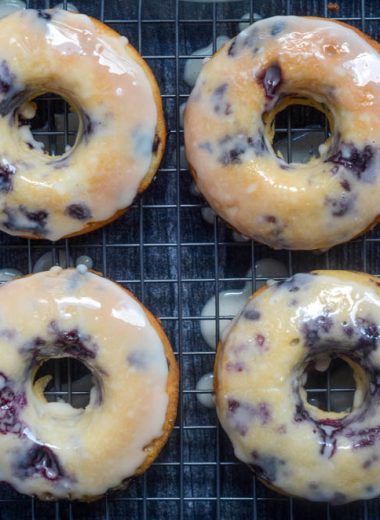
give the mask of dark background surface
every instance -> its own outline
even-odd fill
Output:
[[[91,504],[69,503],[46,503],[20,495],[4,485],[0,487],[0,520],[27,519],[166,519],[281,520],[360,519],[371,520],[380,517],[379,501],[359,502],[347,506],[333,507],[280,496],[256,481],[248,469],[234,458],[230,444],[218,426],[215,411],[200,406],[195,393],[196,383],[202,375],[213,370],[214,352],[204,341],[200,333],[200,312],[207,299],[222,290],[242,287],[247,271],[261,258],[277,258],[284,262],[290,274],[317,268],[344,268],[380,274],[380,226],[365,236],[324,253],[274,251],[257,243],[234,241],[230,230],[219,219],[211,226],[201,218],[202,199],[190,193],[191,175],[179,165],[179,147],[183,142],[183,135],[178,123],[178,108],[192,89],[182,80],[186,58],[195,50],[208,44],[221,34],[233,37],[238,31],[238,21],[243,14],[256,12],[264,17],[283,14],[326,16],[342,19],[380,40],[380,2],[376,0],[339,1],[340,11],[328,12],[326,1],[240,1],[216,4],[158,0],[75,0],[75,5],[83,12],[102,20],[127,37],[148,61],[160,85],[169,133],[166,154],[157,177],[141,199],[122,217],[104,229],[76,238],[55,243],[34,242],[0,234],[0,267],[14,267],[25,273],[30,272],[36,259],[52,249],[57,259],[60,250],[74,259],[85,254],[94,258],[94,268],[128,287],[152,311],[159,316],[177,354],[181,369],[181,386],[180,409],[176,427],[161,455],[145,476],[136,480],[127,491],[110,494],[100,501]],[[314,123],[306,109],[288,116],[287,122],[291,127]],[[42,8],[54,6],[56,2],[30,1],[28,6]],[[251,279],[255,286],[255,272]]]

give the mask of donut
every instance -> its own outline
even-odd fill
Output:
[[[287,16],[280,16],[258,21],[221,48],[204,66],[186,105],[184,123],[186,155],[197,186],[213,209],[232,227],[242,234],[276,249],[326,249],[356,237],[378,221],[380,191],[380,64],[379,45],[358,30],[342,23],[319,18]],[[274,119],[277,113],[292,104],[313,106],[326,114],[331,127],[331,137],[319,147],[320,157],[314,157],[305,164],[287,162],[273,151]]]
[[[49,271],[14,280],[0,287],[0,480],[13,486],[17,491],[43,499],[78,499],[88,501],[102,496],[107,490],[126,486],[131,477],[142,474],[154,460],[166,441],[175,421],[178,391],[178,368],[168,340],[155,318],[126,289],[90,271],[82,265],[75,269],[53,268]],[[48,402],[44,396],[47,378],[38,378],[38,369],[48,359],[70,357],[81,361],[92,373],[94,386],[91,391],[89,404],[84,408],[75,408],[65,402]]]
[[[60,10],[31,10],[27,9],[13,14],[0,21],[0,229],[10,234],[30,238],[54,240],[91,231],[117,218],[131,205],[135,197],[148,186],[159,165],[165,146],[166,134],[160,95],[154,76],[146,63],[126,39],[98,21],[87,16]],[[33,138],[26,117],[33,117],[33,99],[45,93],[54,93],[64,98],[77,113],[80,121],[77,138],[74,146],[61,156],[51,156],[44,152]]]
[[[362,273],[343,271],[317,271],[309,274],[297,274],[289,279],[261,289],[252,296],[234,322],[219,346],[215,366],[215,388],[217,413],[222,425],[233,445],[236,456],[251,467],[261,481],[278,491],[316,501],[326,501],[336,504],[376,497],[380,492],[380,282],[378,278]],[[352,368],[356,386],[351,412],[324,411],[307,402],[306,393],[304,387],[306,370],[310,363],[324,362],[339,356]]]

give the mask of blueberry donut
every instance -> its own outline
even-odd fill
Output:
[[[62,10],[23,10],[0,20],[0,229],[10,234],[24,237],[54,240],[91,231],[113,220],[129,207],[137,194],[148,186],[161,160],[166,138],[160,94],[157,84],[149,67],[126,39],[101,23],[84,15],[72,13]],[[75,145],[62,156],[51,156],[44,152],[32,136],[28,122],[33,115],[33,99],[46,92],[53,92],[64,98],[79,115],[80,124]]]
[[[367,274],[342,271],[318,271],[310,274],[298,274],[284,282],[276,283],[255,293],[237,317],[218,348],[215,370],[215,385],[217,412],[222,425],[232,442],[236,456],[251,466],[263,482],[281,492],[317,501],[327,501],[337,504],[376,497],[380,491],[380,280]],[[356,384],[353,406],[351,412],[324,411],[308,403],[303,385],[305,381],[305,369],[312,362],[320,362],[333,357],[343,358],[352,368]]]
[[[380,46],[358,30],[345,24],[318,18],[280,16],[256,22],[223,47],[204,65],[186,106],[184,123],[186,155],[198,187],[214,210],[228,223],[242,234],[277,249],[326,249],[350,239],[363,232],[378,221],[380,193]],[[312,158],[307,164],[287,163],[272,149],[274,116],[290,104],[309,104],[325,113],[329,119],[332,136],[318,148],[321,156]]]
[[[178,370],[169,342],[157,321],[129,292],[111,281],[89,272],[82,265],[75,269],[63,270],[59,267],[10,282],[0,287],[0,480],[9,483],[19,492],[45,499],[71,499],[90,500],[101,496],[109,489],[125,486],[131,477],[142,474],[159,453],[174,425],[178,390]],[[44,377],[34,381],[39,367],[49,358],[73,357],[84,363],[92,373],[94,385],[87,408],[74,408],[65,402],[47,402],[43,392],[48,380]]]

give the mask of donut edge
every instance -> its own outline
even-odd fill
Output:
[[[214,387],[214,391],[216,407],[216,412],[218,417],[218,421],[223,431],[224,431],[222,426],[217,412],[218,406],[218,393],[219,395],[218,375],[217,375],[219,366],[223,353],[223,342],[219,340],[216,351],[213,371]],[[239,463],[247,467],[259,482],[260,482],[273,491],[283,496],[290,497],[294,495],[289,495],[285,493],[280,489],[269,483],[263,479],[259,477],[252,467],[248,463],[244,463],[239,459],[235,456]],[[265,285],[256,290],[247,300],[244,306],[250,301],[258,296],[262,293],[269,289],[269,286],[265,284]],[[233,321],[237,320],[240,316],[240,311],[236,316]],[[226,432],[225,434],[232,447],[232,444]],[[233,324],[232,322],[230,330],[232,329]],[[228,333],[225,339],[227,339],[229,332]]]

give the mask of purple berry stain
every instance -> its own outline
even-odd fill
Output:
[[[374,150],[370,145],[366,145],[362,150],[358,150],[353,144],[346,144],[342,143],[339,150],[334,154],[327,158],[325,162],[330,162],[337,166],[341,166],[352,173],[358,180],[362,180],[365,182],[372,182],[373,180],[372,175],[365,175],[366,170],[371,166],[374,158]],[[342,187],[346,190],[345,186]]]
[[[64,476],[63,472],[57,457],[49,447],[37,444],[34,444],[24,455],[19,457],[15,465],[14,470],[15,474],[18,478],[23,479],[39,476],[50,481],[56,481]]]
[[[5,95],[8,94],[12,87],[15,77],[13,73],[11,73],[8,64],[4,59],[0,64],[0,93]]]
[[[246,435],[250,427],[254,422],[258,422],[262,426],[267,424],[271,421],[272,417],[271,409],[269,404],[265,402],[261,402],[255,405],[248,402],[243,402],[230,398],[227,403],[227,417],[230,421],[233,428],[242,436]]]
[[[16,172],[16,168],[12,165],[7,163],[2,162],[0,165],[0,192],[5,192],[7,193],[13,190],[13,177]]]
[[[257,334],[255,340],[257,345],[261,348],[263,348],[265,344],[265,337],[261,334]]]
[[[0,372],[0,433],[5,434],[12,433],[21,436],[23,431],[24,424],[19,418],[19,414],[26,404],[26,398],[24,392],[17,392],[14,388],[14,386],[4,374]]]
[[[238,361],[234,362],[231,361],[227,362],[226,367],[227,371],[232,372],[241,372],[245,370],[246,370],[246,365],[242,362]]]

